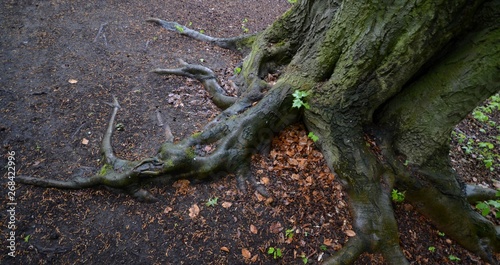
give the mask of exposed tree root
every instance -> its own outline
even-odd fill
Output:
[[[154,196],[147,191],[141,188],[142,184],[160,178],[162,182],[172,182],[179,179],[199,179],[210,178],[229,173],[236,173],[239,188],[245,191],[247,182],[260,193],[265,196],[269,196],[268,192],[259,184],[251,173],[250,159],[253,153],[260,152],[267,149],[273,135],[288,125],[297,120],[299,112],[290,110],[291,98],[285,99],[292,93],[282,93],[283,89],[276,89],[260,103],[266,107],[248,109],[263,97],[262,89],[268,85],[260,81],[253,87],[248,88],[246,93],[239,98],[235,98],[224,95],[224,91],[216,81],[214,72],[204,66],[187,64],[181,60],[182,68],[174,69],[156,69],[152,71],[159,74],[171,74],[189,77],[200,81],[211,95],[213,101],[221,108],[226,108],[223,112],[205,127],[202,133],[193,135],[176,144],[172,143],[171,138],[167,136],[167,141],[163,143],[156,156],[138,161],[129,161],[118,158],[114,153],[111,142],[115,119],[120,106],[115,96],[112,103],[108,103],[113,109],[101,146],[101,152],[105,160],[105,164],[98,173],[88,178],[79,177],[66,181],[35,178],[28,176],[18,176],[21,183],[66,189],[78,189],[89,188],[101,185],[123,191],[142,201],[152,202],[156,200]],[[208,154],[196,153],[205,145],[216,145],[215,150]]]
[[[473,185],[468,184],[466,187],[465,194],[466,192],[466,197],[469,203],[474,204],[480,201],[493,200],[494,200],[498,199],[497,192],[496,190],[488,188],[485,188],[477,185]]]
[[[493,256],[493,252],[498,252],[500,248],[500,234],[495,226],[471,207],[470,203],[475,203],[479,200],[491,197],[495,192],[490,189],[486,189],[475,186],[462,184],[449,163],[448,146],[444,147],[431,155],[426,163],[418,166],[404,165],[401,160],[393,151],[391,140],[380,135],[375,138],[381,139],[379,146],[388,166],[395,174],[395,185],[406,194],[405,199],[413,205],[421,213],[429,218],[437,228],[466,248],[491,264],[497,264]]]
[[[236,98],[225,95],[225,91],[221,88],[216,79],[216,76],[214,72],[208,68],[200,65],[196,65],[188,64],[182,60],[179,61],[183,67],[175,69],[154,69],[152,72],[163,75],[172,75],[185,76],[197,80],[203,84],[206,90],[210,95],[214,104],[220,108],[225,109],[232,105],[236,102]]]
[[[150,18],[145,21],[156,23],[161,26],[168,30],[173,31],[192,38],[198,40],[210,43],[217,46],[228,49],[241,52],[247,50],[252,45],[255,35],[248,35],[240,36],[232,38],[217,38],[206,35],[179,24],[176,22],[170,22],[166,21],[156,18]]]

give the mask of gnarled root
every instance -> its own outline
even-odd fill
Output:
[[[472,185],[468,184],[466,187],[465,194],[466,192],[467,201],[472,204],[476,203],[480,201],[493,200],[498,199],[497,192],[496,190],[488,188],[482,187],[476,185]]]
[[[390,198],[389,192],[383,190],[379,183],[367,180],[363,182],[367,185],[361,189],[348,189],[349,200],[351,213],[353,217],[353,228],[356,233],[355,237],[351,238],[345,246],[331,257],[326,260],[324,264],[352,264],[363,252],[381,253],[387,264],[392,264],[396,265],[409,264],[400,247],[399,242],[399,234]]]
[[[155,197],[141,187],[142,183],[160,178],[164,181],[170,182],[180,179],[203,179],[213,177],[224,173],[236,173],[240,188],[246,187],[245,182],[249,182],[255,189],[263,195],[268,196],[267,191],[257,183],[250,170],[250,159],[252,154],[267,149],[274,134],[290,124],[296,121],[299,115],[298,111],[290,111],[291,101],[288,93],[282,93],[283,88],[270,91],[265,99],[255,104],[263,104],[261,108],[248,108],[254,102],[251,98],[244,96],[233,103],[234,99],[220,95],[213,96],[220,98],[230,106],[211,123],[206,126],[202,133],[195,134],[176,144],[168,141],[162,144],[156,156],[138,161],[130,161],[117,158],[110,143],[117,111],[120,107],[116,98],[109,104],[113,109],[111,117],[102,143],[101,150],[106,162],[100,172],[88,178],[79,177],[72,180],[65,181],[35,178],[28,176],[19,176],[18,180],[22,183],[46,187],[52,187],[68,189],[82,189],[102,185],[123,191],[142,201],[155,201]],[[185,64],[183,69],[163,70],[159,72],[187,75],[205,82],[204,76],[212,77],[211,71],[206,68]],[[211,153],[197,152],[207,145],[215,147]],[[215,89],[216,94],[221,91]],[[215,83],[205,85],[210,86]]]
[[[225,95],[225,91],[221,88],[216,79],[216,75],[213,71],[206,67],[198,65],[189,64],[180,59],[179,61],[183,67],[175,69],[161,69],[159,68],[152,70],[152,72],[163,75],[172,75],[185,76],[190,78],[195,79],[202,83],[205,88],[211,97],[215,105],[222,109],[226,109],[235,103],[237,98]]]
[[[491,264],[498,264],[492,253],[500,251],[500,234],[492,223],[473,209],[470,203],[475,203],[479,200],[490,198],[496,194],[493,190],[462,184],[449,163],[448,146],[438,149],[430,155],[428,160],[419,166],[404,166],[388,148],[388,144],[384,144],[383,152],[397,175],[396,185],[406,192],[406,199],[421,213],[429,218],[438,229],[467,249]]]
[[[170,22],[157,18],[150,18],[145,21],[155,23],[170,31],[173,31],[192,38],[198,40],[210,43],[217,46],[227,49],[238,51],[248,50],[251,46],[253,42],[255,35],[247,35],[230,38],[217,38],[206,35],[179,24],[176,22]]]

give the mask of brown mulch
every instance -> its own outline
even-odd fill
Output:
[[[238,54],[185,38],[143,21],[152,16],[177,22],[219,37],[240,35],[247,28],[252,32],[262,30],[290,6],[287,0],[176,1],[61,1],[11,1],[0,2],[1,33],[0,118],[0,142],[2,149],[2,169],[9,151],[15,151],[16,173],[21,174],[62,179],[95,173],[100,167],[99,147],[111,110],[105,103],[115,94],[122,105],[117,121],[125,129],[114,134],[113,143],[118,156],[128,159],[138,159],[153,155],[165,137],[156,117],[157,110],[169,124],[177,140],[198,130],[220,111],[210,103],[207,94],[197,82],[177,77],[161,77],[148,72],[155,67],[177,67],[176,58],[210,67],[225,81],[242,58]],[[234,175],[203,183],[178,182],[168,186],[153,185],[149,188],[161,200],[153,204],[140,203],[126,195],[105,189],[70,191],[16,185],[16,258],[8,257],[7,240],[3,241],[0,264],[302,264],[306,257],[309,264],[317,264],[339,249],[353,235],[345,195],[335,176],[329,172],[319,152],[301,125],[293,125],[277,135],[269,156],[253,156],[255,177],[272,193],[272,198],[264,198],[251,191],[245,195],[237,190]],[[409,260],[416,264],[453,264],[447,257],[452,254],[460,258],[462,264],[480,264],[479,259],[437,232],[427,219],[413,211],[409,204],[395,204],[401,235],[401,245]],[[454,143],[452,158],[458,171],[468,181],[490,185],[496,176],[471,157],[465,155],[458,144]],[[7,239],[9,215],[6,211],[0,211],[1,237]],[[365,254],[357,264],[383,264],[381,256]],[[468,119],[460,125],[461,130],[473,134],[473,119]],[[282,250],[282,257],[274,257],[267,253],[270,247]],[[2,184],[2,205],[6,207],[7,180]],[[436,252],[429,252],[429,246],[435,246]],[[7,174],[5,169],[2,174],[5,181]]]

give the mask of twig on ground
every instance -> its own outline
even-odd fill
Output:
[[[103,36],[104,40],[105,38],[106,47],[107,45],[107,41],[105,35],[103,34],[102,33],[104,28],[104,26],[105,26],[109,23],[107,22],[101,24],[97,34],[96,35],[93,41],[94,42],[96,42],[100,35],[102,34]]]
[[[86,123],[85,120],[75,131],[71,136],[71,139],[73,139],[76,135]]]
[[[165,137],[167,142],[173,142],[174,138],[170,128],[168,124],[163,122],[163,118],[160,111],[157,108],[156,111],[156,115],[158,122],[158,126],[164,129]]]

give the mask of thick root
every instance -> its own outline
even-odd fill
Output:
[[[105,164],[98,173],[88,178],[81,177],[66,181],[34,178],[29,176],[20,176],[19,181],[26,184],[67,189],[80,189],[89,188],[101,185],[123,191],[142,201],[154,201],[155,197],[141,187],[142,184],[159,178],[164,182],[172,182],[179,179],[204,179],[219,176],[220,172],[237,173],[240,184],[247,181],[259,192],[265,196],[269,196],[266,190],[256,182],[251,173],[249,165],[251,155],[262,149],[264,145],[269,144],[275,132],[296,121],[299,113],[289,111],[289,106],[281,110],[284,94],[275,92],[262,103],[266,108],[253,108],[249,111],[241,113],[241,103],[237,102],[229,108],[237,112],[232,116],[223,113],[216,119],[216,123],[206,127],[202,133],[193,135],[179,143],[175,144],[170,141],[163,143],[156,156],[138,161],[129,161],[117,158],[111,145],[111,139],[117,112],[120,107],[116,98],[109,104],[113,109],[101,147],[102,154],[105,158]],[[214,151],[208,154],[196,153],[198,149],[209,144],[217,147]],[[206,69],[202,69],[201,74],[207,74]],[[200,68],[187,66],[191,70]],[[269,112],[276,113],[268,116]]]
[[[466,196],[469,203],[474,204],[478,202],[479,201],[494,200],[498,199],[497,192],[496,190],[482,187],[475,185],[466,185]]]
[[[206,67],[199,65],[188,64],[182,60],[179,60],[183,67],[175,69],[154,69],[152,72],[163,75],[174,75],[183,76],[198,80],[206,89],[215,105],[222,109],[226,109],[232,105],[236,102],[237,98],[225,95],[225,91],[221,88],[216,79],[216,75],[213,71]]]
[[[150,18],[145,21],[155,23],[170,31],[173,31],[200,41],[207,42],[219,47],[231,50],[240,52],[248,50],[251,46],[256,35],[246,35],[230,38],[217,38],[206,35],[179,24],[176,22],[170,22],[156,18]]]
[[[482,216],[477,212],[473,210],[465,196],[455,196],[443,193],[434,187],[426,185],[418,189],[407,190],[406,195],[407,199],[415,206],[417,210],[432,220],[436,227],[470,251],[476,254],[491,264],[497,264],[493,257],[492,253],[500,251],[500,235],[493,224]]]
[[[107,104],[113,108],[112,114],[109,121],[108,126],[103,137],[103,141],[101,147],[101,154],[105,157],[106,161],[106,163],[113,165],[117,159],[117,158],[114,153],[111,143],[111,138],[113,130],[113,126],[118,110],[121,108],[116,97],[114,95],[113,97],[113,102],[111,103],[105,103]]]

